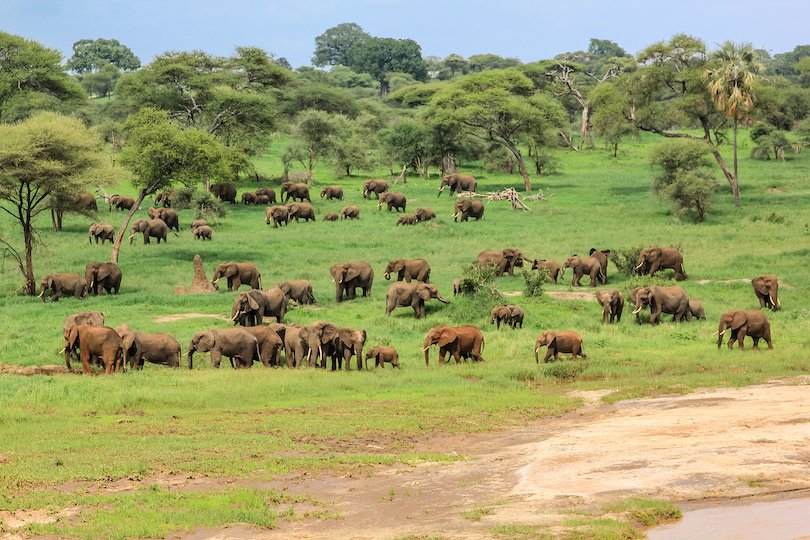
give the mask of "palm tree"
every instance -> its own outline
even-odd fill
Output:
[[[758,59],[753,47],[750,43],[736,43],[727,40],[712,55],[713,67],[704,71],[704,77],[708,83],[711,96],[718,110],[723,111],[727,117],[733,120],[733,166],[734,182],[733,187],[735,202],[735,206],[740,207],[737,149],[737,130],[739,120],[753,108],[754,97],[753,84],[759,71],[763,69],[763,65]]]

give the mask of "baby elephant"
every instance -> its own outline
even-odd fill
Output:
[[[199,239],[208,240],[212,240],[212,234],[213,232],[210,226],[206,225],[202,225],[191,229],[195,237],[195,240]]]
[[[365,356],[366,364],[366,369],[368,369],[368,358],[375,358],[375,367],[379,366],[384,368],[384,363],[390,363],[395,368],[399,368],[398,357],[398,352],[392,347],[375,347],[366,352]]]
[[[359,207],[354,205],[344,207],[341,211],[341,219],[359,219],[359,215],[360,211]]]
[[[611,290],[601,289],[596,292],[596,298],[603,308],[603,315],[602,319],[604,324],[616,322],[620,322],[624,306],[624,296],[619,290]]]
[[[539,351],[541,347],[547,346],[547,352],[544,358],[544,363],[548,361],[552,355],[556,361],[558,358],[558,353],[571,353],[574,360],[578,355],[584,359],[589,358],[582,351],[582,338],[577,332],[571,331],[565,331],[557,332],[550,330],[546,330],[539,335],[536,342],[534,351],[536,362],[539,363]]]
[[[455,278],[452,282],[454,296],[456,296],[462,293],[462,279],[460,278]]]
[[[338,221],[338,214],[334,213],[327,213],[324,217],[324,221]]]
[[[518,324],[522,329],[524,316],[524,310],[518,306],[514,305],[501,305],[493,308],[490,315],[490,324],[495,324],[498,329],[503,321],[504,325],[508,325],[514,329],[518,327]]]
[[[706,320],[703,304],[701,301],[694,300],[690,300],[688,306],[689,304],[689,309],[687,313],[687,321],[691,320],[691,318],[695,318],[699,320]]]
[[[407,214],[401,216],[397,221],[397,225],[415,225],[418,221],[417,216],[412,214]]]

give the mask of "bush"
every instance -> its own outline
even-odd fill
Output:
[[[173,200],[173,207],[177,209],[195,209],[195,218],[204,218],[212,222],[216,222],[218,218],[226,215],[226,211],[223,203],[212,194],[206,190],[191,188],[183,188],[176,191]]]
[[[710,199],[717,186],[710,169],[712,163],[708,146],[703,142],[691,140],[675,140],[662,143],[653,148],[650,157],[651,164],[661,170],[654,178],[653,191],[657,196],[672,201],[676,214],[683,215],[694,212],[696,221],[704,221],[710,205]]]
[[[525,282],[525,287],[524,292],[527,297],[531,297],[542,296],[544,289],[544,284],[550,281],[550,275],[547,269],[531,270],[524,267],[521,272]]]
[[[587,365],[585,362],[569,361],[563,361],[559,362],[553,362],[547,365],[544,370],[544,374],[548,377],[568,381],[574,379],[587,369]]]
[[[637,247],[618,249],[612,249],[610,258],[614,263],[619,271],[620,272],[627,276],[632,276],[636,275],[636,266],[641,250],[646,246],[637,246]]]

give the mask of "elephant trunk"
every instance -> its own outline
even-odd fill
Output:
[[[134,241],[134,233],[132,233],[129,237],[130,244],[131,246]]]
[[[437,299],[441,302],[447,304],[450,302],[446,300],[445,300],[441,294],[437,292],[436,295],[436,299]]]
[[[430,340],[426,339],[423,345],[422,351],[424,352],[425,363],[427,367],[429,364],[429,351],[431,344]]]
[[[387,280],[390,280],[390,272],[388,271],[387,270],[384,274],[384,278]]]
[[[536,345],[534,349],[534,356],[537,364],[538,363],[539,365],[539,354],[540,346]]]
[[[188,365],[189,370],[193,369],[193,354],[195,350],[194,348],[190,347],[187,353]]]

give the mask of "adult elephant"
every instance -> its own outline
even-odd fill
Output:
[[[471,217],[480,220],[484,214],[484,206],[482,202],[474,199],[465,198],[463,199],[457,199],[454,206],[454,213],[453,215],[454,221],[458,221],[458,217],[460,216],[462,222],[467,221]]]
[[[282,340],[277,332],[269,326],[254,326],[244,328],[257,339],[259,350],[259,359],[265,367],[280,366],[280,351],[283,346]]]
[[[189,370],[193,368],[193,354],[197,351],[210,353],[211,367],[219,368],[222,356],[228,357],[233,367],[244,367],[252,365],[253,361],[260,358],[258,340],[244,328],[238,327],[234,328],[213,328],[206,331],[196,333],[191,340],[187,352]]]
[[[571,353],[574,360],[578,355],[584,359],[589,358],[582,351],[582,338],[577,332],[571,331],[558,331],[546,330],[539,335],[536,341],[534,351],[536,363],[539,363],[539,351],[543,346],[547,346],[547,352],[544,358],[544,364],[553,356],[556,361],[559,353]]]
[[[295,325],[287,325],[285,331],[283,340],[287,367],[293,368],[302,366],[309,353],[309,349],[308,342],[300,337],[301,326]]]
[[[129,362],[130,369],[142,369],[144,362],[148,362],[175,368],[179,367],[181,350],[179,342],[171,335],[166,333],[144,333],[135,331],[125,324],[115,327],[115,330],[122,339],[124,359]]]
[[[110,212],[113,205],[114,205],[118,211],[125,210],[129,210],[134,207],[136,202],[133,196],[118,196],[118,198],[113,202],[111,197],[110,204]]]
[[[277,199],[275,190],[271,188],[259,188],[255,190],[255,195],[258,197],[264,196],[268,197],[269,202],[276,203]]]
[[[567,259],[563,266],[561,277],[564,277],[565,270],[572,267],[573,271],[572,286],[581,286],[581,279],[584,274],[590,276],[590,286],[594,288],[601,279],[601,266],[598,260],[591,256],[583,258],[575,254]]]
[[[144,244],[150,244],[150,238],[156,238],[158,245],[161,240],[166,243],[169,229],[166,223],[160,218],[147,220],[138,220],[131,226],[130,243],[131,245],[133,243],[135,234],[139,232],[143,234]]]
[[[477,182],[472,175],[455,173],[451,173],[443,176],[439,187],[438,196],[440,196],[446,186],[450,187],[449,193],[451,197],[455,193],[460,193],[464,191],[475,192],[477,188]]]
[[[241,201],[243,205],[251,205],[255,204],[256,198],[256,193],[254,192],[244,192],[241,197]]]
[[[75,326],[84,324],[90,326],[103,327],[105,323],[105,318],[103,312],[97,311],[83,311],[71,314],[65,320],[63,324],[64,350],[66,366],[70,371],[71,367],[70,362],[71,354],[76,361],[79,361],[78,349],[68,347],[68,340],[71,329]]]
[[[356,289],[361,287],[363,296],[370,296],[373,283],[374,272],[370,264],[364,261],[357,261],[355,262],[334,263],[330,269],[330,273],[336,285],[336,302],[340,303],[345,295],[348,300],[356,298]]]
[[[668,286],[666,287],[654,286],[650,287],[640,288],[635,292],[636,306],[633,313],[637,314],[647,305],[649,305],[651,314],[650,319],[650,324],[659,324],[661,313],[672,314],[674,322],[681,322],[687,318],[689,311],[689,300],[686,292],[681,286]]]
[[[157,206],[161,205],[164,207],[171,207],[175,200],[177,194],[177,190],[169,188],[163,191],[157,195],[154,201],[154,205]]]
[[[506,248],[500,252],[492,250],[485,250],[479,253],[476,263],[479,267],[483,268],[490,265],[497,266],[497,276],[502,276],[506,270],[510,276],[514,276],[514,267],[523,267],[524,261],[529,261],[523,255],[520,249],[516,248]]]
[[[677,248],[671,247],[664,248],[658,247],[648,247],[641,250],[637,261],[636,270],[639,271],[646,269],[646,274],[651,275],[655,274],[658,270],[670,268],[675,270],[675,280],[686,280],[688,277],[683,268],[683,257],[681,253]]]
[[[39,298],[46,302],[45,292],[50,290],[50,301],[57,302],[61,296],[71,295],[77,298],[86,298],[88,294],[86,282],[84,278],[79,274],[75,273],[57,273],[47,275],[42,278],[40,284],[40,291]]]
[[[753,340],[753,348],[757,350],[760,339],[764,339],[768,345],[768,349],[773,349],[771,335],[770,323],[766,315],[760,310],[732,310],[726,312],[721,315],[718,331],[718,339],[717,343],[718,349],[721,347],[725,332],[731,329],[731,334],[728,343],[729,349],[732,349],[735,341],[739,342],[739,349],[744,349],[744,340],[746,336],[750,336]]]
[[[379,195],[378,202],[378,209],[382,209],[382,205],[387,205],[387,209],[389,212],[393,209],[399,213],[400,208],[404,213],[406,210],[407,199],[403,192],[393,192],[387,191]]]
[[[294,219],[298,223],[302,218],[305,222],[310,220],[315,221],[315,214],[313,206],[309,203],[299,202],[292,202],[287,205],[289,210],[288,219]]]
[[[425,301],[436,299],[445,304],[450,303],[442,297],[435,285],[427,283],[417,282],[397,282],[389,286],[386,297],[386,308],[385,312],[388,316],[397,307],[404,307],[411,306],[415,312],[417,320],[425,316]]]
[[[94,223],[89,226],[88,235],[88,242],[91,243],[94,237],[97,245],[101,239],[102,246],[107,239],[112,243],[115,238],[115,232],[113,227],[106,223]]]
[[[611,250],[600,250],[596,248],[591,248],[589,252],[590,256],[598,260],[600,265],[600,280],[603,285],[607,283],[607,270],[609,258],[611,255]]]
[[[778,310],[781,305],[778,295],[778,280],[776,275],[770,274],[755,277],[751,282],[755,293],[759,301],[761,309],[766,307],[774,311]]]
[[[288,224],[289,218],[289,208],[286,206],[281,206],[276,205],[266,208],[265,212],[266,214],[266,224],[273,224],[273,228],[277,228],[282,222],[284,225]]]
[[[338,185],[332,185],[330,186],[326,186],[321,190],[320,195],[321,198],[325,198],[327,200],[344,200],[344,195],[343,188]]]
[[[379,195],[389,190],[389,184],[385,180],[377,179],[371,179],[364,182],[363,186],[362,197],[368,199],[379,198]]]
[[[555,283],[557,283],[560,270],[560,266],[557,262],[553,260],[541,259],[536,259],[533,261],[532,268],[534,270],[546,270],[548,273],[551,280]]]
[[[624,295],[618,290],[611,290],[601,289],[596,292],[596,298],[603,308],[603,314],[602,319],[604,324],[616,322],[620,322],[624,307]]]
[[[152,219],[156,219],[158,218],[164,221],[169,228],[179,232],[179,220],[176,210],[169,208],[158,208],[154,207],[147,210],[148,216]]]
[[[405,281],[409,282],[413,279],[420,282],[429,283],[431,269],[429,263],[424,259],[396,259],[388,262],[384,275],[385,280],[389,280],[392,273],[397,273],[397,281]]]
[[[248,262],[225,262],[217,265],[211,282],[215,288],[218,280],[224,276],[227,280],[227,287],[228,291],[232,291],[236,290],[243,284],[247,284],[253,289],[261,289],[261,273],[255,264]]]
[[[471,358],[475,361],[484,361],[481,354],[484,347],[484,338],[482,333],[477,327],[470,325],[462,326],[440,326],[431,328],[427,333],[423,342],[422,350],[424,354],[426,366],[429,365],[429,348],[433,345],[439,345],[439,363],[444,363],[446,353],[452,355],[458,365],[462,357]]]
[[[301,304],[316,304],[311,283],[309,280],[299,279],[301,280],[292,280],[281,282],[276,286],[286,295],[289,300],[293,300]]]
[[[236,196],[237,192],[235,184],[227,182],[223,183],[218,183],[210,185],[209,191],[216,197],[225,202],[236,203]]]
[[[341,213],[341,219],[359,219],[360,209],[357,205],[350,205],[342,208]]]
[[[436,212],[429,208],[417,208],[414,212],[417,222],[424,222],[436,219]]]
[[[96,262],[87,264],[85,268],[85,280],[88,291],[95,295],[100,295],[103,288],[109,294],[113,293],[118,294],[122,278],[122,273],[119,266],[115,263],[109,262]]]
[[[320,367],[326,368],[326,359],[331,357],[332,363],[331,367],[332,371],[342,368],[345,362],[345,370],[350,370],[350,358],[355,355],[357,368],[362,370],[363,364],[362,352],[367,338],[366,331],[352,328],[340,328],[329,322],[321,321],[302,327],[299,334],[301,339],[307,342],[309,349],[309,362],[310,367],[317,365],[319,355],[321,360]]]
[[[303,183],[296,183],[284,182],[280,189],[281,197],[281,201],[285,202],[290,199],[294,200],[299,200],[302,202],[305,200],[311,202],[308,186]]]
[[[104,366],[106,375],[110,375],[112,371],[123,363],[123,341],[113,328],[105,327],[99,327],[87,325],[76,325],[70,329],[66,347],[66,350],[73,350],[78,347],[84,373],[90,373],[90,362],[95,358],[100,359]],[[66,354],[67,368],[71,369],[68,356]]]
[[[237,294],[233,303],[230,320],[241,326],[256,326],[261,325],[264,317],[275,317],[276,322],[283,323],[287,308],[288,298],[279,287],[274,287],[265,291],[255,289]]]

